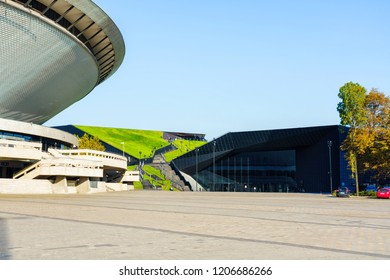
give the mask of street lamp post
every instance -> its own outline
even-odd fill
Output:
[[[122,146],[122,155],[124,158],[124,147],[125,143],[123,142],[121,142]]]
[[[333,191],[332,178],[332,164],[331,153],[332,141],[329,140],[327,143],[328,144],[329,156],[329,174],[330,182],[330,186],[331,196]]]
[[[214,139],[213,144],[213,191],[215,191],[215,152],[216,146],[216,142]]]
[[[195,178],[196,184],[195,191],[198,191],[198,156],[199,150],[197,147],[195,151],[196,153],[196,180]]]

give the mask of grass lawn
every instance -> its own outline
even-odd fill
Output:
[[[104,127],[84,126],[76,125],[77,128],[89,134],[97,137],[101,140],[114,147],[120,150],[124,149],[124,151],[134,157],[139,159],[151,157],[154,153],[155,150],[169,145],[169,142],[163,139],[163,131],[138,130],[134,129],[110,128]]]
[[[169,162],[178,157],[195,149],[206,144],[208,142],[202,141],[198,141],[180,140],[176,140],[172,144],[178,149],[165,153],[164,155],[165,159]]]
[[[134,189],[137,190],[142,190],[143,188],[142,183],[138,181],[134,182]]]

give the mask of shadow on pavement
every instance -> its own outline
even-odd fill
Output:
[[[10,254],[8,248],[8,237],[7,220],[3,218],[0,218],[0,260],[7,260],[11,259],[12,256]]]

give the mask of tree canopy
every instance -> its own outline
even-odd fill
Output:
[[[366,115],[364,109],[366,93],[366,89],[357,83],[349,82],[340,87],[338,97],[342,100],[338,104],[337,109],[339,113],[342,125],[346,125],[354,128],[361,126],[366,120]]]
[[[104,145],[100,142],[99,138],[94,136],[89,136],[86,132],[80,139],[78,136],[79,144],[79,148],[82,149],[90,149],[100,151],[105,151],[105,149]]]
[[[390,124],[390,98],[376,89],[372,89],[366,97],[365,106],[368,120],[365,128],[368,132],[369,136],[361,141],[367,141],[366,148],[361,154],[362,161],[364,170],[374,170],[374,178],[379,182],[384,181],[390,177],[390,130],[389,132]]]
[[[341,87],[338,95],[341,100],[338,104],[337,109],[340,116],[340,123],[350,127],[348,134],[341,148],[347,151],[346,157],[352,172],[356,179],[357,193],[359,188],[357,171],[359,161],[359,169],[372,172],[374,179],[378,182],[387,180],[390,176],[390,99],[384,93],[380,92],[376,89],[372,89],[368,94],[365,88],[356,83],[350,82],[345,84]]]
[[[358,174],[357,159],[359,147],[359,142],[356,140],[360,138],[359,136],[364,136],[365,134],[360,132],[359,128],[363,127],[366,121],[365,105],[366,89],[357,83],[348,82],[339,89],[338,97],[342,100],[338,104],[337,109],[339,113],[342,125],[350,126],[350,129],[348,133],[347,138],[344,142],[342,147],[347,151],[347,159],[353,175],[355,177],[356,185],[356,193],[359,194],[359,187]]]

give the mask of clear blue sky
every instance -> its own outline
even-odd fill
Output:
[[[366,0],[341,1],[223,0],[95,0],[97,4],[112,18],[122,32],[126,46],[126,54],[123,64],[114,75],[96,88],[85,98],[67,109],[45,124],[50,126],[71,124],[201,133],[205,133],[208,140],[221,136],[227,132],[313,126],[339,124],[339,117],[336,107],[339,100],[337,96],[339,88],[348,81],[358,82],[369,90],[374,87],[390,96],[390,1]]]

